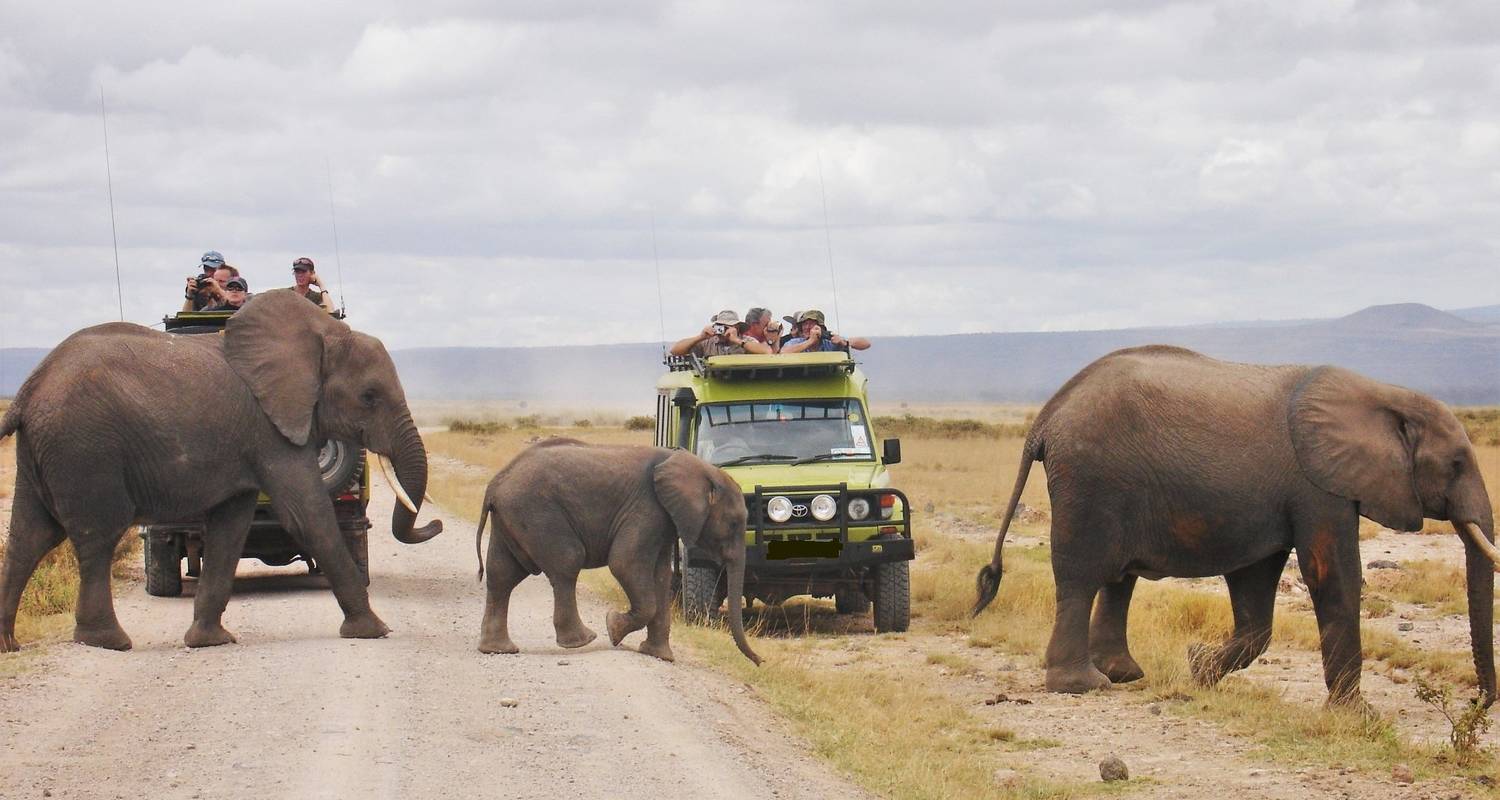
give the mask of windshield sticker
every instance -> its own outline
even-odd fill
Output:
[[[861,450],[856,448],[848,447],[831,447],[830,454],[836,456],[851,456],[868,455],[868,449]]]
[[[855,423],[859,423],[861,419],[860,414],[856,411],[849,411],[847,418],[851,424]]]
[[[850,424],[850,431],[853,447],[856,452],[867,453],[871,450],[864,425]]]

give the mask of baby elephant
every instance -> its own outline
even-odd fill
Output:
[[[617,645],[630,633],[645,627],[648,635],[639,651],[672,662],[669,642],[672,552],[677,538],[687,547],[718,554],[727,571],[730,630],[741,652],[757,665],[761,661],[746,642],[741,613],[745,559],[746,504],[740,488],[728,474],[687,452],[648,447],[592,445],[558,437],[541,442],[522,452],[489,482],[476,534],[477,557],[488,518],[494,519],[488,554],[479,567],[481,579],[488,568],[487,596],[479,647],[485,653],[518,653],[508,633],[508,603],[512,590],[527,576],[545,572],[554,590],[554,623],[559,646],[581,648],[597,637],[580,619],[576,601],[576,580],[580,569],[608,566],[628,596],[629,608],[624,614],[611,611],[605,620],[612,645]]]

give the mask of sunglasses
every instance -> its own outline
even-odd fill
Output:
[[[225,291],[230,292],[242,292],[246,291],[245,287],[241,286],[233,285],[229,285],[225,287]]]

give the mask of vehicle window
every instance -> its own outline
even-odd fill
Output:
[[[716,465],[758,463],[790,463],[803,460],[837,461],[874,459],[867,419],[859,401],[854,399],[823,400],[760,401],[703,405],[698,409],[696,454]]]

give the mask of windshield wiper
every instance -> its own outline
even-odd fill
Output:
[[[721,467],[744,464],[751,461],[772,461],[795,460],[797,457],[793,455],[777,454],[756,454],[736,458],[723,462],[717,462],[714,466]]]
[[[836,453],[823,453],[800,459],[792,462],[792,465],[799,465],[823,461],[827,461],[842,457],[854,456],[856,454]]]

